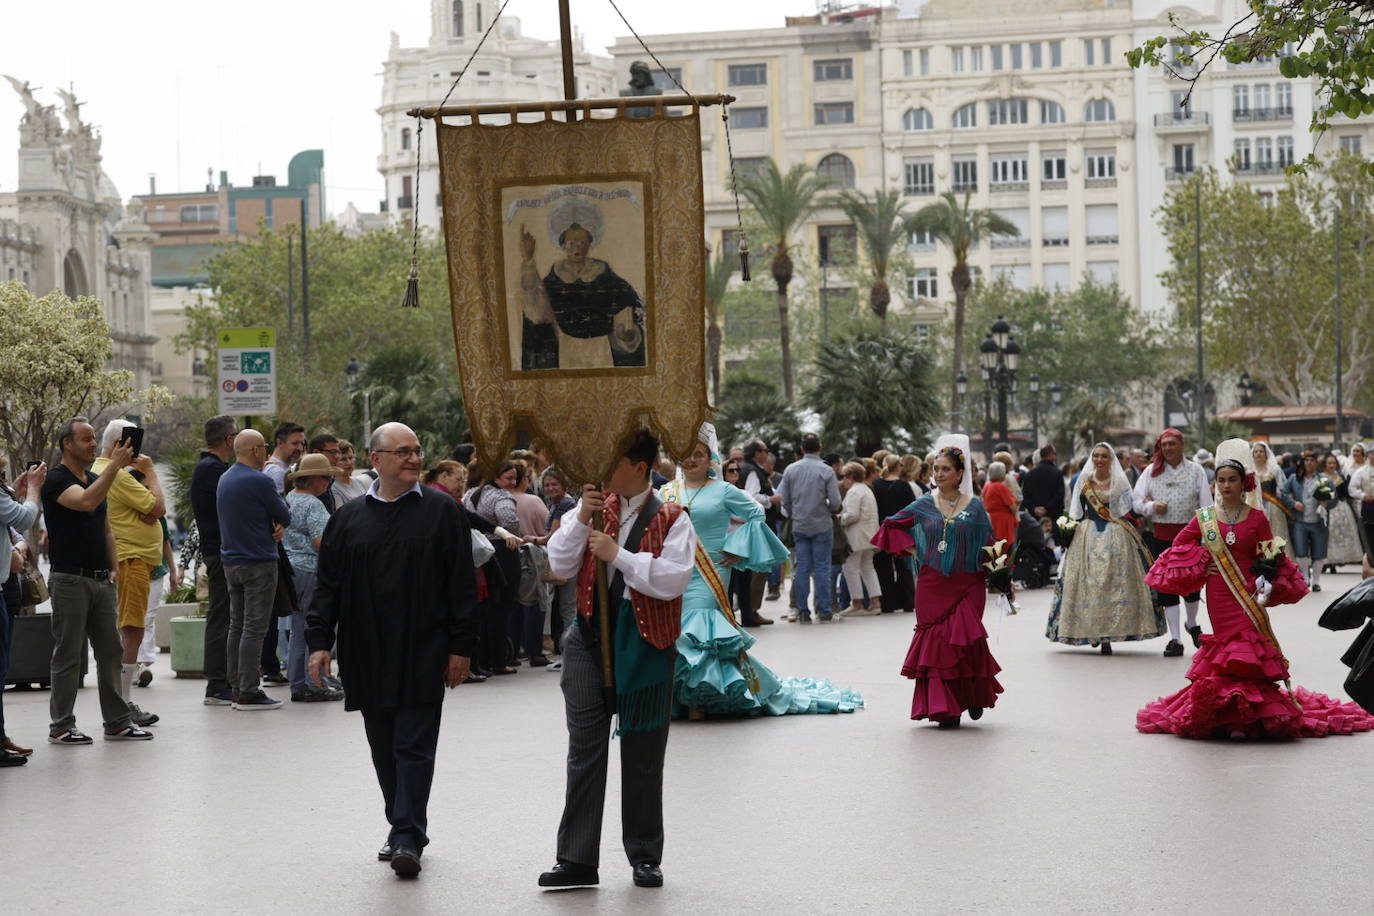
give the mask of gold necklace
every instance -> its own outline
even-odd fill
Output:
[[[695,500],[706,487],[712,482],[708,478],[700,487],[692,488],[692,494],[687,500],[684,506],[684,510],[690,514],[691,508]],[[684,477],[683,485],[683,489],[689,489],[687,482]]]
[[[948,515],[940,508],[940,500],[943,496],[937,492],[936,500],[937,510],[943,519],[941,538],[937,545],[937,553],[944,554],[948,548],[948,531],[958,514],[957,507],[962,494],[957,494],[950,504],[952,514]]]

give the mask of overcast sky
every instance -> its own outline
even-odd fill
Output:
[[[397,31],[403,46],[422,46],[428,39],[430,0],[331,0],[240,0],[235,4],[155,0],[120,5],[103,0],[62,0],[48,3],[6,3],[0,22],[0,72],[31,82],[41,103],[61,105],[52,90],[73,84],[85,119],[102,130],[104,166],[124,197],[147,192],[150,174],[156,174],[159,192],[199,189],[205,184],[207,168],[228,170],[233,184],[248,184],[254,174],[272,174],[284,181],[288,161],[298,150],[324,148],[329,209],[337,214],[351,200],[363,211],[375,210],[383,192],[376,167],[381,70],[391,31]],[[782,26],[784,15],[815,12],[815,0],[689,0],[617,0],[640,35]],[[600,50],[627,33],[607,0],[572,0],[573,21],[585,32],[587,47]],[[0,191],[14,190],[21,101],[6,82],[0,82]],[[527,36],[557,39],[557,0],[510,0],[506,15],[520,17]]]

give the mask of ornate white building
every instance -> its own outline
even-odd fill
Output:
[[[0,191],[0,278],[18,280],[40,295],[59,288],[69,296],[92,296],[103,303],[113,345],[111,366],[134,372],[136,389],[147,388],[152,381],[154,337],[150,309],[150,252],[156,237],[143,220],[143,207],[136,201],[125,207],[115,186],[101,168],[101,135],[79,115],[81,105],[69,91],[57,90],[63,104],[64,129],[53,106],[40,104],[29,84],[7,77],[26,105],[20,128],[18,185],[14,191]]]
[[[421,225],[437,229],[440,221],[438,165],[432,122],[424,124],[418,192],[414,185],[416,172],[416,121],[405,114],[410,108],[439,105],[491,22],[499,3],[470,0],[431,0],[431,33],[427,46],[403,49],[393,31],[383,73],[382,103],[377,110],[381,118],[382,136],[378,167],[385,179],[385,197],[379,209],[407,220],[415,213]],[[526,100],[556,100],[564,98],[559,43],[525,37],[519,19],[508,15],[495,25],[448,104]],[[602,97],[614,94],[610,58],[585,51],[578,37],[575,58],[578,97]]]

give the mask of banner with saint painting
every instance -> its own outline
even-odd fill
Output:
[[[655,110],[581,112],[571,123],[550,114],[535,122],[438,124],[444,229],[447,245],[454,329],[463,392],[479,460],[494,467],[514,445],[522,428],[576,481],[600,481],[614,462],[619,442],[642,424],[657,430],[670,453],[686,454],[707,411],[704,330],[704,237],[698,109]]]

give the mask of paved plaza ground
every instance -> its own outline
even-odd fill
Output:
[[[162,716],[155,741],[63,748],[46,745],[47,692],[5,694],[10,735],[37,749],[28,766],[0,772],[0,913],[13,914],[681,913],[686,914],[932,913],[1084,913],[1292,914],[1365,912],[1374,838],[1369,831],[1374,735],[1260,744],[1201,742],[1134,732],[1135,709],[1182,686],[1189,658],[1162,659],[1163,640],[1121,645],[1113,657],[1048,643],[1043,637],[1050,591],[1024,592],[1021,615],[986,620],[1007,693],[982,721],[952,732],[909,721],[910,685],[897,674],[914,623],[910,614],[760,629],[755,655],[781,675],[823,676],[862,690],[868,707],[852,715],[672,724],[666,782],[665,888],[635,889],[618,843],[618,782],[613,764],[599,889],[551,894],[536,889],[537,873],[551,865],[562,798],[565,739],[557,675],[532,669],[449,693],[430,813],[431,843],[418,881],[399,881],[374,855],[387,832],[359,718],[336,704],[287,704],[284,710],[256,715],[201,706],[202,683],[172,678],[162,655],[155,682],[136,699]],[[1345,672],[1338,659],[1354,635],[1315,627],[1324,603],[1358,581],[1353,574],[1326,577],[1326,591],[1273,615],[1297,684],[1339,696]],[[99,734],[97,695],[89,685],[78,698],[79,726]]]

